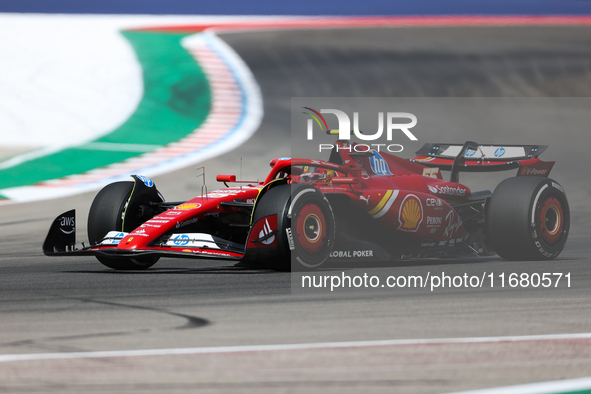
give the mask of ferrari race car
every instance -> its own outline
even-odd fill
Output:
[[[218,175],[216,180],[224,183],[227,188],[205,193],[188,201],[166,202],[151,179],[137,175],[132,176],[133,180],[109,184],[98,193],[91,206],[88,219],[89,246],[76,247],[75,210],[66,212],[56,218],[43,245],[44,254],[51,256],[94,256],[105,266],[120,270],[146,269],[163,257],[222,259],[283,271],[319,268],[322,264],[345,263],[365,264],[417,257],[443,257],[486,254],[494,251],[507,260],[544,260],[556,258],[563,250],[569,231],[569,207],[564,190],[556,181],[547,178],[554,163],[541,161],[538,157],[548,147],[539,145],[480,145],[470,141],[463,144],[426,144],[409,160],[347,141],[337,141],[328,161],[294,158],[278,158],[270,162],[272,169],[263,182],[237,181],[234,175]],[[489,190],[473,192],[459,181],[459,172],[489,172],[516,169],[518,174],[501,182],[492,194]],[[443,180],[442,170],[450,171],[451,181]]]

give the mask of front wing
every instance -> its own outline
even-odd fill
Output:
[[[85,246],[82,243],[82,248],[78,248],[76,243],[75,210],[70,210],[58,216],[53,222],[43,245],[44,254],[50,256],[99,256],[111,258],[169,257],[188,258],[202,258],[215,259],[238,260],[244,257],[243,246],[214,238],[204,234],[202,238],[207,239],[181,239],[170,241],[177,244],[171,246],[166,243],[144,249],[118,249],[116,245],[128,234],[121,232],[110,232],[96,245]]]

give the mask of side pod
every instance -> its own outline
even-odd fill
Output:
[[[76,241],[75,210],[73,209],[58,216],[53,222],[43,245],[43,251],[45,255],[52,255],[69,252],[75,250]]]

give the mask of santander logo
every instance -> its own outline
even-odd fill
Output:
[[[442,186],[434,186],[428,185],[429,190],[433,193],[436,194],[451,196],[457,196],[461,197],[465,196],[467,190],[459,186],[458,187]]]

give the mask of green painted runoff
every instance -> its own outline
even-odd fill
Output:
[[[132,45],[143,68],[144,94],[134,114],[122,125],[108,134],[87,144],[70,148],[11,167],[0,171],[0,189],[30,185],[48,180],[60,178],[116,163],[141,154],[141,150],[130,148],[137,144],[156,148],[178,140],[189,134],[203,123],[209,113],[211,105],[211,92],[206,76],[193,57],[181,46],[180,41],[187,34],[175,34],[156,32],[130,32],[121,33]],[[99,149],[111,144],[121,144],[122,149]],[[129,152],[124,148],[129,144]]]

